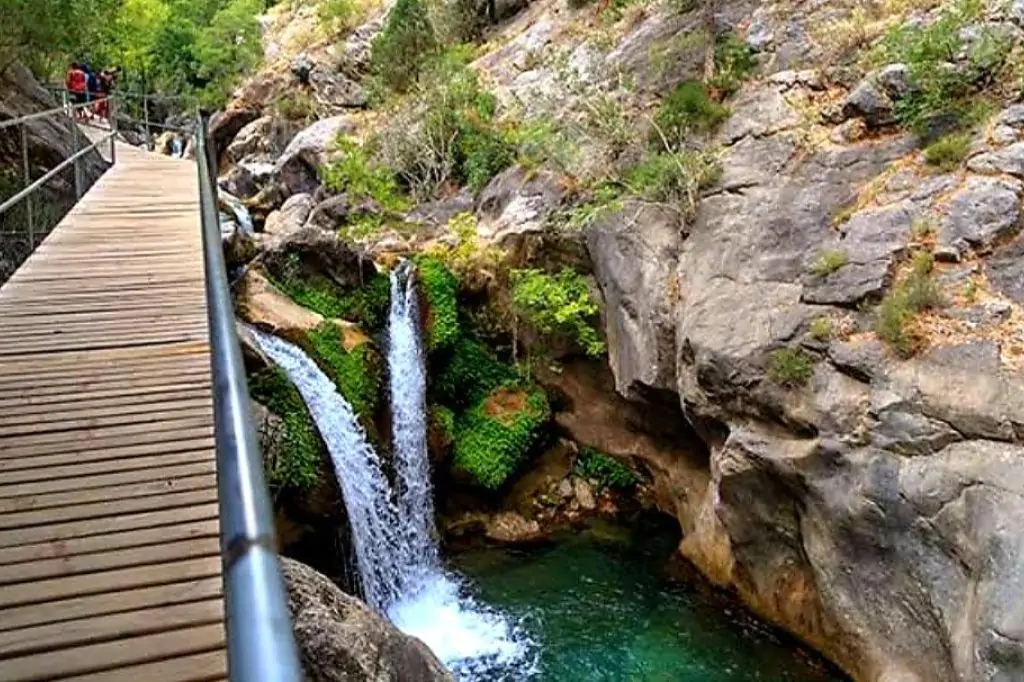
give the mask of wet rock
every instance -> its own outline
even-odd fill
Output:
[[[515,543],[532,542],[542,537],[542,530],[538,521],[534,519],[528,519],[516,512],[502,512],[488,519],[485,528],[485,534],[488,538],[501,543]]]
[[[587,231],[587,246],[604,302],[606,332],[610,365],[615,376],[617,390],[623,395],[632,396],[638,388],[647,387],[672,390],[675,379],[675,330],[670,297],[665,295],[677,284],[675,269],[681,242],[682,216],[673,207],[628,201],[621,209],[600,217]]]
[[[288,558],[280,558],[287,593],[289,609],[306,679],[311,682],[453,682],[453,678],[426,646],[416,638],[405,635],[359,600],[343,592],[327,578],[309,567]]]
[[[285,272],[290,266],[289,262],[297,259],[302,275],[316,275],[324,277],[343,288],[353,288],[361,285],[377,274],[373,262],[355,251],[335,233],[307,226],[287,236],[264,253],[263,263],[271,273]]]
[[[588,511],[596,508],[597,504],[592,487],[585,479],[579,478],[573,479],[573,490],[575,498],[578,502],[581,508]]]
[[[264,227],[264,232],[273,236],[280,237],[299,230],[305,225],[306,221],[314,207],[312,197],[307,194],[295,194],[285,201],[281,209],[268,215]]]
[[[960,257],[964,256],[968,247],[978,250],[987,250],[997,238],[1013,233],[1018,229],[1020,220],[1020,199],[1023,185],[1014,179],[971,176],[964,185],[950,197],[946,214],[939,223],[938,234],[938,246],[946,248]]]
[[[280,185],[287,195],[299,193],[313,193],[319,185],[318,169],[328,162],[335,151],[335,141],[340,133],[350,133],[355,130],[354,123],[348,116],[334,116],[314,123],[300,132],[292,139],[283,153],[276,163],[275,171]]]
[[[218,112],[211,117],[208,130],[208,136],[210,143],[217,152],[218,162],[224,157],[230,144],[247,124],[251,123],[260,117],[259,109],[251,108],[240,104],[229,106],[226,110]]]
[[[996,290],[1019,304],[1024,305],[1024,239],[1019,239],[998,249],[985,261],[985,272],[990,282]]]
[[[236,312],[241,318],[259,328],[293,340],[304,337],[305,333],[323,322],[323,317],[295,303],[276,287],[255,268],[250,268],[237,286],[236,297]]]
[[[315,206],[308,216],[307,225],[321,230],[332,231],[337,229],[346,219],[350,212],[350,205],[346,195],[336,195],[324,199]]]

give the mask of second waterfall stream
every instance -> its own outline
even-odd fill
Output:
[[[434,506],[426,439],[426,368],[419,323],[415,270],[405,262],[391,274],[391,301],[388,328],[388,352],[395,480],[390,482],[378,453],[374,450],[348,402],[339,394],[335,385],[301,349],[272,335],[253,330],[260,349],[284,371],[299,391],[328,449],[348,513],[357,568],[365,601],[404,632],[423,640],[460,681],[529,679],[535,666],[536,647],[510,618],[473,600],[466,592],[464,581],[443,567],[434,531]]]

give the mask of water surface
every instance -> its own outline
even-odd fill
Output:
[[[662,525],[628,529],[599,525],[544,548],[528,550],[488,549],[458,554],[451,559],[452,567],[469,578],[478,599],[517,619],[538,647],[537,673],[529,679],[541,682],[833,682],[845,679],[833,672],[828,672],[730,602],[716,598],[704,587],[670,582],[664,571],[666,558],[670,556],[677,539]],[[521,682],[510,676],[495,676],[493,682]]]

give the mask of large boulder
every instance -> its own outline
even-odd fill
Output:
[[[675,333],[671,290],[677,286],[675,270],[681,244],[682,216],[674,207],[638,202],[627,202],[623,207],[596,220],[587,231],[587,244],[594,271],[604,299],[605,323],[610,365],[616,378],[616,387],[622,395],[633,396],[637,387],[673,390],[675,381]],[[650,296],[653,291],[666,292],[661,296]]]
[[[287,591],[289,609],[306,679],[310,682],[453,682],[453,677],[422,642],[401,632],[359,600],[345,593],[327,578],[307,566],[287,558],[281,558],[281,566]]]
[[[267,216],[264,226],[264,233],[277,237],[281,237],[297,231],[302,228],[314,207],[313,198],[308,194],[295,194],[288,198],[280,209]]]
[[[243,128],[260,117],[260,113],[258,109],[238,104],[234,104],[226,109],[216,113],[210,119],[208,130],[208,139],[217,155],[218,163],[223,159],[229,146]]]
[[[335,143],[339,135],[355,132],[355,124],[350,117],[342,115],[317,121],[297,134],[292,139],[277,162],[275,168],[280,185],[287,195],[299,193],[313,193],[319,185],[319,169],[329,161],[335,149]]]
[[[283,273],[296,266],[302,271],[294,274],[320,276],[343,288],[355,288],[370,280],[377,273],[374,263],[357,252],[335,233],[308,226],[290,234],[264,253],[264,263],[270,272]]]
[[[269,162],[273,162],[282,154],[297,131],[293,122],[271,116],[263,116],[242,127],[224,151],[225,161],[229,163],[238,163],[244,160]]]
[[[324,321],[323,317],[295,303],[269,281],[257,268],[250,267],[237,286],[236,301],[236,309],[239,316],[246,321],[261,329],[293,340],[304,337],[306,332],[316,327]]]
[[[480,218],[479,231],[495,243],[514,248],[516,242],[529,235],[543,232],[548,218],[567,192],[558,174],[546,170],[532,172],[520,166],[513,166],[495,176],[482,192],[477,203],[477,213]]]

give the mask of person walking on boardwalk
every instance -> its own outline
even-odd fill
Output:
[[[85,105],[88,101],[88,79],[85,71],[79,63],[72,63],[67,74],[66,81],[66,87],[71,96],[72,100],[75,105]],[[89,115],[85,107],[81,106],[75,109],[74,118],[77,120],[84,120]]]

